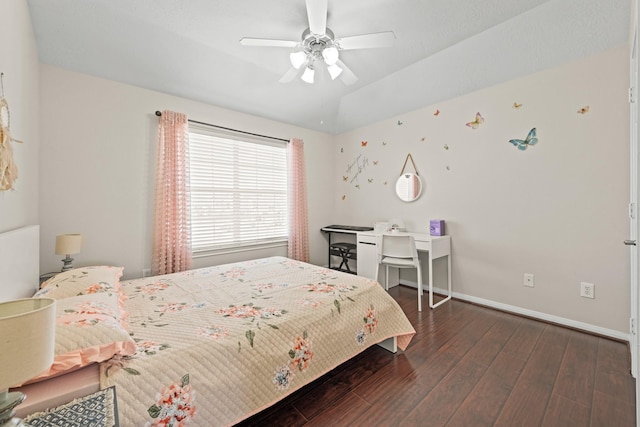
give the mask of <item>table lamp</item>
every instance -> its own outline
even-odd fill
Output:
[[[69,255],[78,254],[80,251],[82,240],[82,234],[63,234],[56,236],[56,242],[55,253],[58,255],[65,255],[65,259],[62,259],[63,264],[62,271],[66,271],[74,267],[72,265],[73,258]]]
[[[14,417],[15,413],[14,408],[22,402],[26,396],[20,392],[8,392],[9,388],[23,383],[47,370],[51,365],[54,359],[56,307],[55,300],[46,298],[21,299],[0,303],[0,427],[27,426],[19,419]]]

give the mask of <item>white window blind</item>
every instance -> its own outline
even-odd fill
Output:
[[[258,137],[230,135],[203,127],[190,124],[190,165],[192,245],[193,253],[224,250],[246,246],[264,245],[287,241],[287,176],[286,143],[269,141]]]

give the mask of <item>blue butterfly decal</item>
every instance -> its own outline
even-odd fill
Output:
[[[538,143],[538,139],[536,136],[536,128],[532,128],[528,134],[525,140],[517,139],[511,139],[509,142],[522,151],[526,150],[528,146],[532,146]]]

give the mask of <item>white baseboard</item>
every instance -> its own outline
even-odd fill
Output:
[[[619,331],[609,329],[590,324],[569,319],[519,307],[501,303],[460,293],[454,291],[452,294],[454,298],[484,306],[533,318],[548,322],[557,324],[612,338],[618,340],[629,342],[630,337],[628,333],[624,333]],[[417,288],[417,283],[403,280],[401,284],[403,285]],[[444,289],[433,287],[434,293],[442,294],[446,295],[447,291]],[[428,292],[428,287],[425,287],[424,292]]]

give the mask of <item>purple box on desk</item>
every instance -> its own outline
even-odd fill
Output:
[[[435,236],[443,236],[445,233],[445,224],[444,220],[430,220],[430,235]]]

